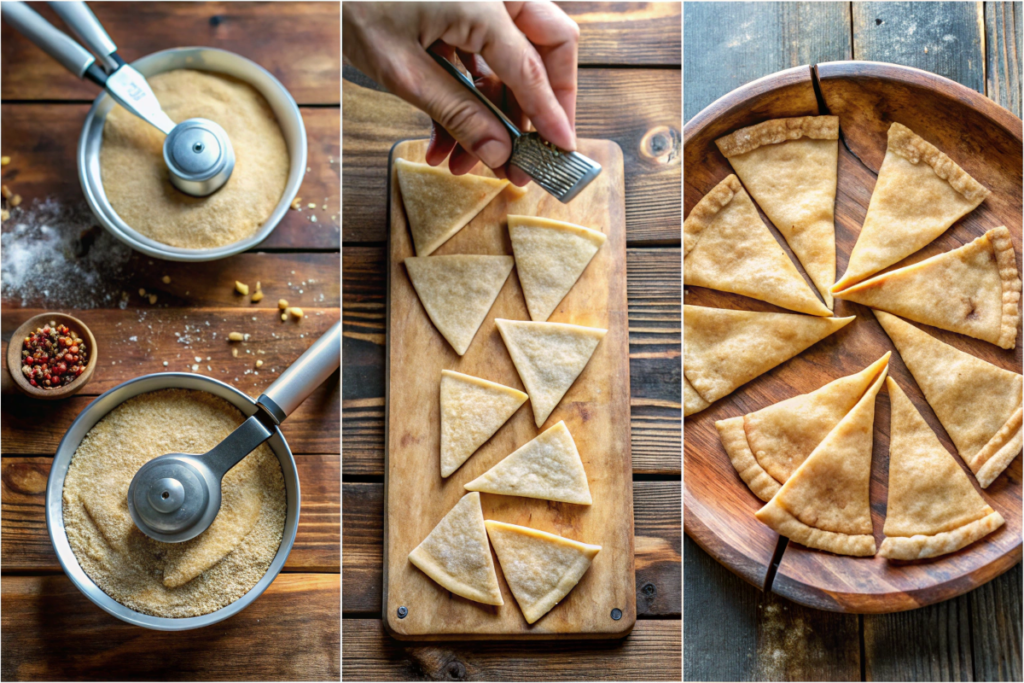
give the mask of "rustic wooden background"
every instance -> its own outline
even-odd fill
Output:
[[[931,607],[890,615],[841,615],[804,608],[775,595],[762,593],[724,568],[687,538],[684,547],[684,591],[686,606],[684,673],[686,680],[1021,680],[1021,570],[1012,570],[971,593]],[[974,88],[1020,116],[1022,3],[895,3],[686,3],[684,7],[685,81],[684,111],[687,121],[720,96],[749,81],[791,66],[847,59],[891,62],[922,68]]]
[[[337,680],[340,675],[340,490],[340,373],[336,373],[282,426],[298,464],[303,500],[298,536],[284,571],[261,597],[237,616],[205,629],[178,633],[148,631],[120,622],[89,602],[62,573],[48,538],[44,518],[44,490],[55,448],[69,424],[96,395],[128,379],[165,370],[182,371],[201,355],[200,373],[228,382],[254,397],[340,316],[340,118],[340,15],[337,3],[89,3],[128,62],[157,50],[184,45],[202,45],[232,50],[266,67],[288,88],[300,105],[309,141],[309,171],[299,194],[318,208],[291,212],[259,249],[217,262],[191,265],[157,261],[135,254],[122,281],[109,284],[130,294],[127,306],[74,311],[95,332],[101,358],[93,380],[78,397],[55,403],[36,402],[4,392],[2,404],[2,679],[7,680]],[[79,81],[4,24],[2,31],[2,153],[13,159],[2,171],[3,182],[24,198],[22,208],[49,197],[69,206],[84,204],[76,172],[75,151],[80,128],[97,88]],[[3,344],[24,319],[61,302],[10,297],[3,293]],[[261,282],[266,297],[257,305],[233,293],[233,281]],[[300,323],[280,323],[276,300],[282,297],[303,308],[307,317]],[[235,329],[253,334],[238,359],[232,358],[225,336]],[[177,341],[188,325],[204,327],[187,348]],[[155,306],[137,296],[139,287],[159,295]],[[50,21],[62,26],[51,10],[33,3]],[[258,374],[246,374],[257,357],[265,361]]]
[[[680,318],[681,140],[680,5],[676,3],[564,3],[563,7],[581,27],[577,132],[580,136],[616,140],[625,155],[632,440],[638,622],[624,641],[408,644],[386,636],[381,625],[385,352],[386,220],[386,176],[388,149],[398,140],[429,135],[429,119],[348,65],[343,66],[344,169],[343,266],[343,545],[343,674],[347,680],[440,679],[471,680],[679,679],[681,674],[681,487]]]

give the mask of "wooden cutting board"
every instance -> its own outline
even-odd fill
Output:
[[[390,178],[387,337],[385,574],[384,583],[384,621],[391,634],[400,639],[618,638],[630,633],[636,618],[629,404],[629,358],[627,317],[623,161],[621,149],[611,141],[579,140],[580,151],[603,165],[603,173],[567,206],[562,204],[533,184],[519,200],[507,189],[472,221],[433,254],[512,254],[505,217],[512,212],[573,222],[602,231],[609,237],[549,320],[608,329],[589,363],[540,430],[535,426],[529,401],[451,477],[441,478],[439,385],[442,369],[450,369],[525,390],[493,321],[497,318],[530,320],[514,269],[464,356],[460,358],[430,322],[408,277],[402,261],[414,253],[393,165],[394,158],[423,162],[426,140],[402,141],[391,150]],[[481,494],[484,518],[527,526],[603,547],[588,571],[563,601],[533,625],[527,624],[494,559],[504,606],[487,606],[459,597],[442,588],[409,562],[407,556],[466,492],[463,486],[559,420],[565,420],[584,462],[594,505],[582,506],[524,498]]]

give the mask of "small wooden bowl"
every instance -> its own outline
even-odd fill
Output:
[[[30,397],[45,400],[56,400],[70,397],[83,389],[90,380],[98,363],[98,352],[95,338],[91,331],[81,320],[69,315],[53,312],[33,316],[16,329],[9,342],[6,359],[8,371],[18,389]],[[87,342],[89,358],[85,371],[70,384],[58,388],[46,389],[32,386],[21,372],[23,339],[40,327],[48,325],[51,321],[69,327]]]

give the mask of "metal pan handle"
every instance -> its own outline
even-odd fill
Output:
[[[70,1],[49,2],[49,5],[81,43],[95,54],[105,66],[108,73],[112,72],[122,65],[123,61],[115,55],[117,47],[91,10],[84,2]]]
[[[340,366],[341,346],[341,321],[335,324],[294,362],[255,402],[279,425],[321,384]]]
[[[79,78],[87,77],[101,85],[105,84],[106,74],[95,63],[95,57],[67,35],[56,28],[22,1],[5,1],[0,4],[0,13],[5,21]]]

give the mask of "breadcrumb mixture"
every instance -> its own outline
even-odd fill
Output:
[[[281,543],[286,517],[286,494],[280,462],[265,443],[230,470],[222,482],[222,508],[209,528],[197,537],[183,543],[165,543],[149,538],[136,527],[128,512],[127,493],[133,476],[144,463],[165,453],[205,453],[225,438],[245,420],[241,412],[225,400],[203,391],[171,389],[142,394],[116,407],[88,432],[72,459],[63,489],[63,516],[69,543],[86,574],[114,600],[136,611],[160,617],[184,618],[207,614],[238,600],[264,576]]]

